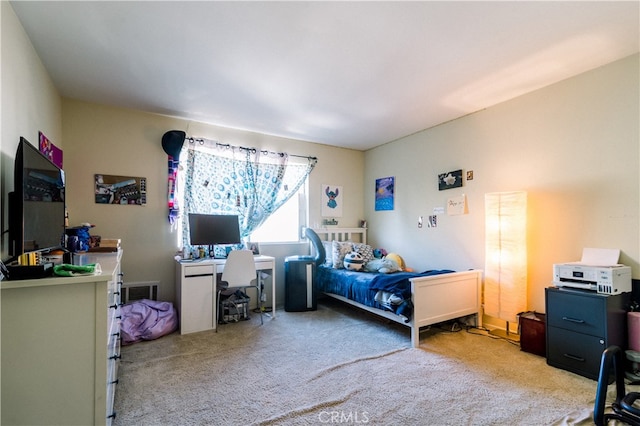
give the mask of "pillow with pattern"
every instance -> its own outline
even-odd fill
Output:
[[[332,243],[332,254],[333,268],[340,269],[344,269],[344,259],[347,254],[353,251],[353,242],[342,242],[333,240]]]
[[[375,258],[374,257],[373,248],[369,245],[362,243],[354,243],[353,245],[353,249],[362,256],[364,263],[365,264]]]

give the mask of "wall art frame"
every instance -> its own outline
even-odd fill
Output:
[[[147,185],[147,180],[143,177],[121,176],[101,174],[94,174],[95,186],[95,203],[100,204],[135,205],[146,205]]]
[[[342,186],[327,184],[322,184],[322,194],[321,217],[342,217],[343,213],[343,202],[344,194]]]
[[[376,179],[375,184],[375,211],[389,211],[394,210],[395,186],[395,177],[391,176],[392,177],[387,177]]]
[[[457,170],[443,173],[438,175],[438,187],[440,191],[460,187],[462,187],[463,183],[462,174],[462,169]]]

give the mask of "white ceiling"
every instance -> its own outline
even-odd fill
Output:
[[[254,2],[174,1],[100,2],[12,1],[12,5],[57,88],[64,97],[170,115],[201,122],[361,150],[367,149],[476,111],[638,52],[639,50],[639,1],[497,2]]]

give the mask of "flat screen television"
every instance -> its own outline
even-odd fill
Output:
[[[14,191],[9,194],[9,254],[15,258],[24,253],[36,251],[42,251],[64,247],[65,223],[65,181],[64,172],[24,138],[21,137],[16,154],[14,172]]]
[[[201,214],[189,213],[189,232],[191,245],[200,245],[209,246],[211,251],[212,246],[219,245],[241,244],[241,238],[239,224],[239,219],[237,215],[227,215]]]

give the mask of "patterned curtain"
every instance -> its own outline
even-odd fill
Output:
[[[308,157],[303,164],[290,164],[288,154],[263,151],[250,148],[236,147],[214,143],[206,145],[190,140],[188,146],[184,147],[181,155],[183,167],[181,171],[182,180],[183,212],[180,219],[182,231],[183,247],[187,247],[189,240],[188,213],[215,214],[234,214],[239,216],[241,236],[245,239],[293,195],[297,192],[315,166],[317,159]]]

